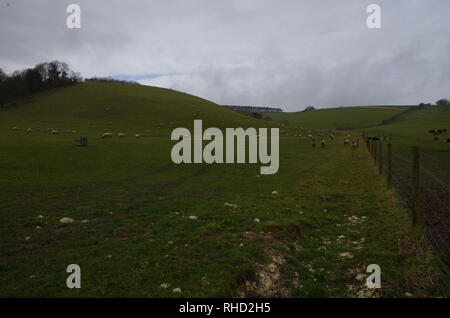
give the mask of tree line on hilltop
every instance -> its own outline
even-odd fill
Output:
[[[38,64],[32,68],[28,68],[20,71],[15,71],[10,74],[5,73],[0,67],[0,109],[7,105],[15,105],[16,101],[29,96],[35,93],[58,87],[76,84],[84,80],[79,73],[70,69],[67,63],[54,60],[56,61],[46,62]],[[137,82],[119,80],[108,77],[93,77],[85,79],[87,81],[112,82],[138,84]]]
[[[35,93],[57,87],[75,84],[83,80],[82,79],[79,73],[72,71],[66,63],[58,61],[52,61],[38,64],[34,67],[25,69],[20,71],[16,71],[8,75],[0,67],[0,107],[3,107],[6,103],[14,104],[16,100],[23,98]]]

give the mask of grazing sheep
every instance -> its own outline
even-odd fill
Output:
[[[103,139],[108,138],[113,138],[113,133],[106,132],[104,133],[103,134],[101,138]]]
[[[334,135],[332,134],[329,135],[330,139],[334,140],[332,139],[334,139]]]
[[[120,138],[126,137],[126,134],[122,133],[118,133],[117,136]]]
[[[326,141],[325,140],[321,140],[321,146],[323,149],[326,145]]]
[[[59,134],[59,130],[57,129],[53,129],[52,131],[51,129],[51,134],[56,135],[54,134]]]
[[[139,134],[135,134],[135,138],[140,138],[142,136]]]
[[[31,131],[32,133],[32,129],[30,128],[29,127],[26,131],[30,133]]]
[[[11,130],[18,130],[18,128],[16,127],[12,127]]]
[[[347,138],[345,139],[344,140],[344,145],[349,145],[350,144],[350,140]]]

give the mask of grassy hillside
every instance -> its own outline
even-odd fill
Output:
[[[381,106],[377,107],[374,106],[370,107],[349,107],[341,108],[321,109],[307,112],[285,113],[271,113],[266,115],[271,116],[274,121],[281,123],[290,128],[300,127],[308,130],[315,129],[329,130],[340,129],[352,129],[365,127],[378,124],[387,119],[404,110],[404,108],[397,106]]]
[[[311,148],[308,137],[283,136],[280,141],[280,170],[276,175],[259,175],[260,164],[172,164],[169,152],[174,143],[167,138],[173,126],[191,126],[194,118],[202,118],[209,125],[233,127],[266,124],[224,109],[206,100],[169,90],[120,84],[88,83],[35,96],[31,101],[14,109],[0,110],[0,189],[0,297],[230,297],[234,296],[285,297],[370,297],[449,296],[449,291],[436,265],[436,258],[425,245],[412,239],[408,214],[377,172],[364,148],[353,149],[343,146],[341,135],[329,141],[326,148]],[[368,264],[380,264],[382,271],[382,289],[374,291],[367,289],[364,283]],[[66,266],[79,263],[82,273],[82,289],[66,288]],[[102,140],[98,137],[105,129],[130,133],[146,133],[149,137]],[[77,129],[77,134],[50,135],[46,128]],[[73,140],[81,135],[89,136],[89,147],[75,147]],[[72,223],[60,223],[62,217],[73,218]],[[24,131],[28,127],[34,128],[30,134]],[[20,130],[12,131],[11,126],[18,126]]]
[[[435,141],[433,140],[435,136],[429,133],[429,130],[447,128],[445,129],[450,130],[450,111],[449,107],[439,106],[426,106],[423,108],[408,112],[400,116],[394,121],[387,125],[381,125],[376,127],[372,127],[364,130],[371,134],[385,134],[393,137],[392,143],[399,143],[399,145],[409,145],[416,144],[421,145],[430,150],[435,151],[439,151],[448,150],[445,136],[450,136],[450,133],[445,134],[438,136],[439,140]]]
[[[71,129],[77,129],[87,133],[121,129],[125,132],[135,132],[154,134],[169,133],[173,127],[190,127],[196,118],[202,119],[205,125],[219,127],[228,127],[237,123],[243,126],[257,126],[262,125],[263,121],[258,121],[223,108],[207,100],[191,95],[168,89],[128,84],[101,82],[87,82],[73,86],[39,94],[12,109],[2,110],[1,114],[5,124],[25,129],[29,127]]]
[[[408,112],[400,116],[393,122],[389,124],[370,128],[363,130],[369,135],[377,135],[388,136],[392,138],[391,142],[395,150],[406,154],[409,157],[410,147],[414,145],[418,146],[424,151],[450,166],[450,143],[447,143],[447,139],[450,139],[450,108],[447,106],[427,106],[423,108]],[[438,129],[442,129],[447,128],[447,134],[442,134],[437,136],[438,140],[434,140],[435,136],[429,133],[429,130]],[[444,176],[450,184],[450,171],[443,171],[442,169],[437,171],[437,175]],[[427,161],[426,156],[422,160]]]

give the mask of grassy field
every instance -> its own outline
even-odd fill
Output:
[[[437,266],[437,259],[425,243],[412,238],[408,215],[394,194],[386,188],[385,180],[377,172],[364,148],[352,149],[342,145],[343,136],[339,135],[324,148],[311,148],[308,138],[283,135],[280,141],[280,170],[276,175],[259,176],[259,164],[174,165],[170,158],[170,132],[174,126],[191,127],[195,118],[204,119],[204,126],[230,127],[245,126],[263,127],[267,123],[248,118],[196,97],[169,90],[121,84],[88,83],[39,95],[14,109],[0,110],[0,136],[2,177],[0,181],[0,296],[6,297],[372,297],[449,296],[449,291]],[[366,266],[374,263],[380,265],[382,272],[382,289],[374,291],[365,288]],[[66,266],[79,263],[82,273],[82,289],[66,288]],[[139,133],[146,137],[105,140],[99,138],[105,129],[112,132]],[[47,128],[76,129],[76,134],[49,135]],[[80,136],[88,136],[90,144],[85,148],[75,147],[72,140]],[[75,219],[73,223],[63,224],[59,220],[64,217]],[[325,129],[320,120],[310,126]],[[24,132],[27,127],[33,127],[33,133]]]
[[[411,159],[411,146],[419,146],[421,153],[421,165],[436,176],[446,184],[450,184],[450,145],[447,141],[450,137],[450,108],[442,106],[426,106],[426,107],[405,113],[389,124],[363,129],[367,135],[378,136],[387,136],[391,137],[392,148],[394,153],[403,157],[409,160]],[[436,136],[429,134],[429,130],[440,129],[447,128],[447,132]],[[397,161],[397,170],[409,172],[409,166]],[[435,137],[439,138],[434,141]]]
[[[272,113],[264,114],[271,116],[274,121],[279,123],[288,128],[301,128],[309,130],[324,130],[347,129],[356,129],[378,124],[404,110],[406,106],[370,106],[366,107],[348,107],[342,108],[320,109],[306,112],[286,113]]]
[[[424,108],[418,109],[404,114],[390,124],[364,129],[369,135],[385,135],[391,137],[393,145],[400,149],[408,148],[412,145],[417,145],[436,156],[440,157],[447,162],[450,162],[450,153],[449,149],[450,145],[447,141],[450,137],[450,108],[447,106],[425,106]],[[438,140],[434,140],[434,135],[429,133],[429,130],[438,129],[442,129],[447,128],[447,132],[438,136]]]

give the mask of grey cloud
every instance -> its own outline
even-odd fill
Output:
[[[68,62],[71,67],[86,76],[106,76],[122,74],[146,84],[168,87],[196,94],[222,104],[244,104],[276,106],[293,111],[308,105],[326,107],[343,105],[404,104],[435,100],[449,95],[450,65],[450,41],[449,2],[438,0],[361,1],[309,0],[149,0],[120,1],[116,0],[42,0],[38,1],[10,0],[0,2],[0,67],[8,71],[30,66],[46,60],[59,59]],[[66,6],[74,1],[82,7],[82,29],[70,30],[65,27]],[[366,6],[374,1],[382,6],[382,30],[368,30],[365,23],[367,17]],[[141,79],[144,74],[171,74],[150,79]]]

